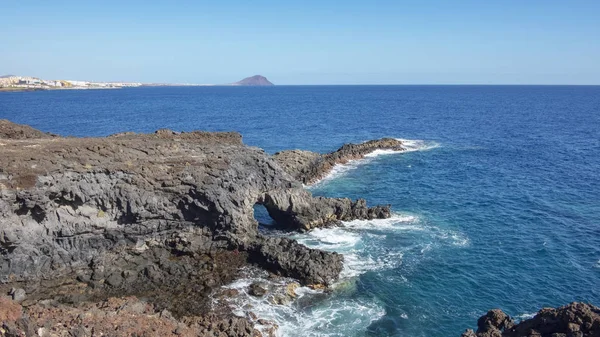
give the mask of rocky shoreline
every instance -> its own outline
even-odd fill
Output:
[[[280,226],[290,230],[304,230],[337,224],[340,220],[385,218],[390,216],[389,206],[367,207],[365,200],[315,197],[263,150],[243,145],[240,134],[199,132],[179,133],[164,129],[152,134],[123,133],[103,138],[69,138],[53,135],[7,121],[0,121],[0,228],[0,292],[11,296],[23,309],[18,327],[28,330],[52,325],[52,317],[32,319],[31,312],[57,307],[63,312],[92,303],[97,306],[126,297],[132,302],[148,303],[159,314],[179,322],[187,317],[205,317],[210,309],[207,297],[214,289],[235,279],[238,269],[249,264],[259,266],[273,274],[297,279],[300,284],[325,288],[337,279],[343,265],[343,255],[308,248],[290,239],[264,236],[259,233],[253,211],[255,204],[263,205]],[[245,328],[246,332],[226,335],[255,336],[257,331]],[[209,331],[228,331],[231,326],[223,323]],[[228,322],[240,322],[224,312],[220,317]],[[73,331],[82,327],[68,324],[61,331]],[[29,317],[26,325],[21,317]]]
[[[283,277],[297,280],[268,295],[278,304],[293,299],[295,289],[301,286],[324,289],[337,280],[344,263],[343,255],[309,248],[287,238],[266,236],[260,233],[254,214],[254,205],[263,205],[279,227],[292,231],[305,231],[324,226],[334,226],[345,220],[389,218],[390,205],[368,207],[365,200],[315,197],[303,187],[324,177],[335,165],[362,158],[376,150],[404,151],[403,142],[390,138],[343,146],[335,152],[324,154],[296,150],[280,152],[271,157],[260,149],[244,145],[240,133],[178,132],[159,130],[151,134],[122,133],[102,138],[78,138],[62,137],[0,119],[0,294],[0,336],[274,336],[277,326],[251,314],[236,318],[228,307],[216,307],[211,297],[235,296],[234,290],[221,287],[240,278],[240,271],[248,267],[265,269],[273,279]],[[477,332],[467,331],[463,337],[514,336],[600,336],[599,308],[575,303],[558,309],[543,309],[535,318],[516,324],[498,309],[479,319]],[[264,296],[267,289],[262,284],[250,284],[248,294]]]

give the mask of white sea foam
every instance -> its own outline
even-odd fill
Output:
[[[366,158],[374,158],[379,156],[397,154],[403,152],[403,151],[392,150],[378,149],[372,152],[363,156]]]
[[[360,165],[368,161],[364,159],[359,160],[351,160],[344,164],[338,164],[334,165],[332,169],[322,178],[313,184],[308,186],[305,185],[305,188],[313,187],[324,183],[325,182],[330,181],[342,176],[355,169]]]
[[[360,256],[356,253],[344,254],[344,268],[339,276],[342,282],[348,279],[356,277],[370,271],[379,271],[393,268],[398,266],[402,263],[403,252],[395,251],[397,252],[389,252],[382,256],[375,257],[367,256],[368,257]]]
[[[337,252],[344,255],[344,266],[339,280],[333,287],[333,294],[311,289],[307,287],[300,287],[295,290],[297,297],[292,303],[283,305],[273,303],[274,294],[284,294],[286,284],[294,280],[283,278],[270,279],[265,271],[257,269],[247,269],[244,277],[225,287],[238,290],[234,297],[220,297],[215,301],[229,306],[236,315],[247,317],[255,323],[255,327],[265,333],[277,325],[277,336],[340,336],[351,335],[358,331],[363,331],[374,321],[386,315],[384,307],[372,299],[352,296],[356,290],[358,276],[368,272],[378,272],[402,266],[404,255],[424,254],[442,244],[459,246],[468,244],[468,239],[458,232],[431,225],[418,215],[407,213],[394,213],[390,219],[360,220],[344,222],[343,227],[321,228],[305,233],[297,233],[289,236],[310,247]],[[383,242],[391,235],[397,235],[414,237],[415,243],[403,246],[386,246]],[[269,295],[262,297],[248,295],[248,286],[256,280],[268,285]],[[395,275],[406,282],[410,282],[402,275]],[[265,324],[258,324],[258,319],[263,319]],[[273,235],[289,235],[282,232]]]
[[[406,149],[403,152],[425,151],[437,148],[441,145],[440,144],[434,141],[418,140],[404,139],[400,138],[395,138],[401,142],[402,142],[402,146]]]
[[[300,234],[292,236],[295,239],[304,244],[313,248],[337,251],[342,251],[350,249],[356,246],[361,239],[360,235],[357,233],[350,232],[338,227],[332,228],[321,228],[315,229],[305,234]]]
[[[307,233],[290,235],[295,239],[309,247],[338,252],[344,255],[344,267],[339,280],[334,286],[333,294],[328,294],[305,287],[300,287],[295,290],[297,297],[295,301],[287,305],[273,304],[273,294],[282,292],[286,283],[293,280],[283,278],[269,279],[264,271],[256,270],[225,288],[237,289],[237,295],[232,298],[222,298],[237,314],[254,320],[258,329],[265,332],[277,325],[277,336],[341,336],[354,334],[358,331],[363,331],[374,321],[385,315],[385,308],[372,299],[357,298],[348,295],[356,291],[356,278],[365,272],[387,270],[401,265],[405,253],[419,248],[422,254],[433,247],[441,241],[459,246],[468,244],[468,239],[456,232],[442,229],[426,224],[416,215],[405,213],[397,213],[386,219],[345,221],[341,227],[315,229]],[[378,157],[406,152],[424,151],[439,147],[437,143],[420,140],[398,139],[403,142],[404,151],[376,150],[361,159],[334,166],[327,176],[320,180],[318,184],[340,177]],[[390,234],[402,232],[415,237],[420,242],[410,246],[387,247],[382,243]],[[248,294],[248,286],[257,280],[268,284],[270,295],[260,298]],[[258,324],[256,317],[272,322],[265,325]],[[281,233],[275,235],[288,235]]]
[[[517,321],[522,321],[533,318],[537,313],[523,313],[525,314],[516,315],[515,317]]]
[[[398,230],[423,230],[422,226],[418,225],[418,218],[416,215],[396,213],[389,218],[385,219],[357,220],[343,222],[343,225],[348,228],[357,229],[366,229],[387,230],[391,229]]]
[[[241,317],[247,317],[255,322],[255,328],[267,335],[267,331],[277,325],[276,336],[338,336],[365,329],[370,323],[382,317],[385,313],[385,309],[380,305],[372,301],[350,298],[346,296],[325,296],[322,291],[313,290],[306,287],[300,287],[295,290],[296,300],[288,305],[279,305],[272,302],[274,295],[283,293],[286,284],[293,280],[284,278],[268,279],[266,272],[252,268],[246,268],[243,272],[245,277],[234,282],[224,287],[226,289],[235,289],[238,293],[233,297],[226,297],[214,300],[215,304],[225,304],[230,307],[235,314]],[[269,294],[263,297],[256,297],[248,294],[248,286],[257,280],[269,287]],[[256,318],[261,319],[264,324],[259,324]]]

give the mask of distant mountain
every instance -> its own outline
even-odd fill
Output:
[[[16,75],[2,75],[4,76],[0,76],[0,78],[6,78],[13,77]]]
[[[259,75],[249,77],[245,78],[240,81],[231,84],[231,85],[238,86],[273,86],[274,84],[269,81],[266,77]]]

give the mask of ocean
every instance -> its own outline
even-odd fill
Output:
[[[277,322],[280,336],[380,336],[437,337],[458,336],[467,328],[474,328],[478,317],[493,308],[501,308],[518,319],[527,318],[544,306],[559,306],[576,300],[600,305],[600,86],[279,86],[271,87],[167,87],[112,90],[52,91],[0,94],[0,117],[58,134],[76,136],[102,136],[124,131],[151,132],[162,127],[176,130],[240,131],[246,144],[263,148],[269,153],[294,148],[323,152],[333,151],[345,143],[385,137],[403,138],[412,151],[401,153],[378,152],[362,160],[336,167],[333,173],[309,189],[316,195],[367,199],[370,204],[391,204],[394,214],[391,219],[347,222],[340,228],[319,229],[292,237],[310,246],[344,253],[346,262],[342,278],[330,293],[299,288],[300,299],[288,305],[277,305],[242,295],[235,304],[240,311],[250,303],[255,314]],[[249,273],[248,278],[227,286],[242,289],[260,274]],[[266,226],[261,230],[271,235],[290,235],[274,231]],[[257,217],[267,216],[258,209]]]

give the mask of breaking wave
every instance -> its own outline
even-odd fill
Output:
[[[364,331],[373,322],[386,314],[385,308],[376,299],[362,296],[356,291],[357,280],[360,275],[370,272],[380,272],[401,266],[405,254],[424,254],[440,245],[461,246],[468,244],[468,239],[460,233],[431,225],[418,215],[407,213],[394,213],[389,219],[358,220],[343,222],[343,227],[319,228],[306,233],[288,233],[273,231],[270,235],[287,236],[309,247],[319,249],[338,252],[344,255],[344,267],[339,280],[329,293],[304,287],[294,288],[295,297],[287,303],[277,303],[273,298],[285,294],[287,284],[294,283],[293,279],[269,277],[267,272],[257,269],[244,269],[245,276],[224,288],[236,290],[235,296],[217,301],[228,305],[236,315],[247,317],[255,322],[257,328],[266,334],[274,330],[277,336],[339,336],[352,335],[359,331]],[[248,294],[248,287],[254,282],[260,282],[269,289],[269,294],[264,297],[256,297]],[[395,245],[384,244],[385,240],[396,237],[407,237],[411,243]]]

